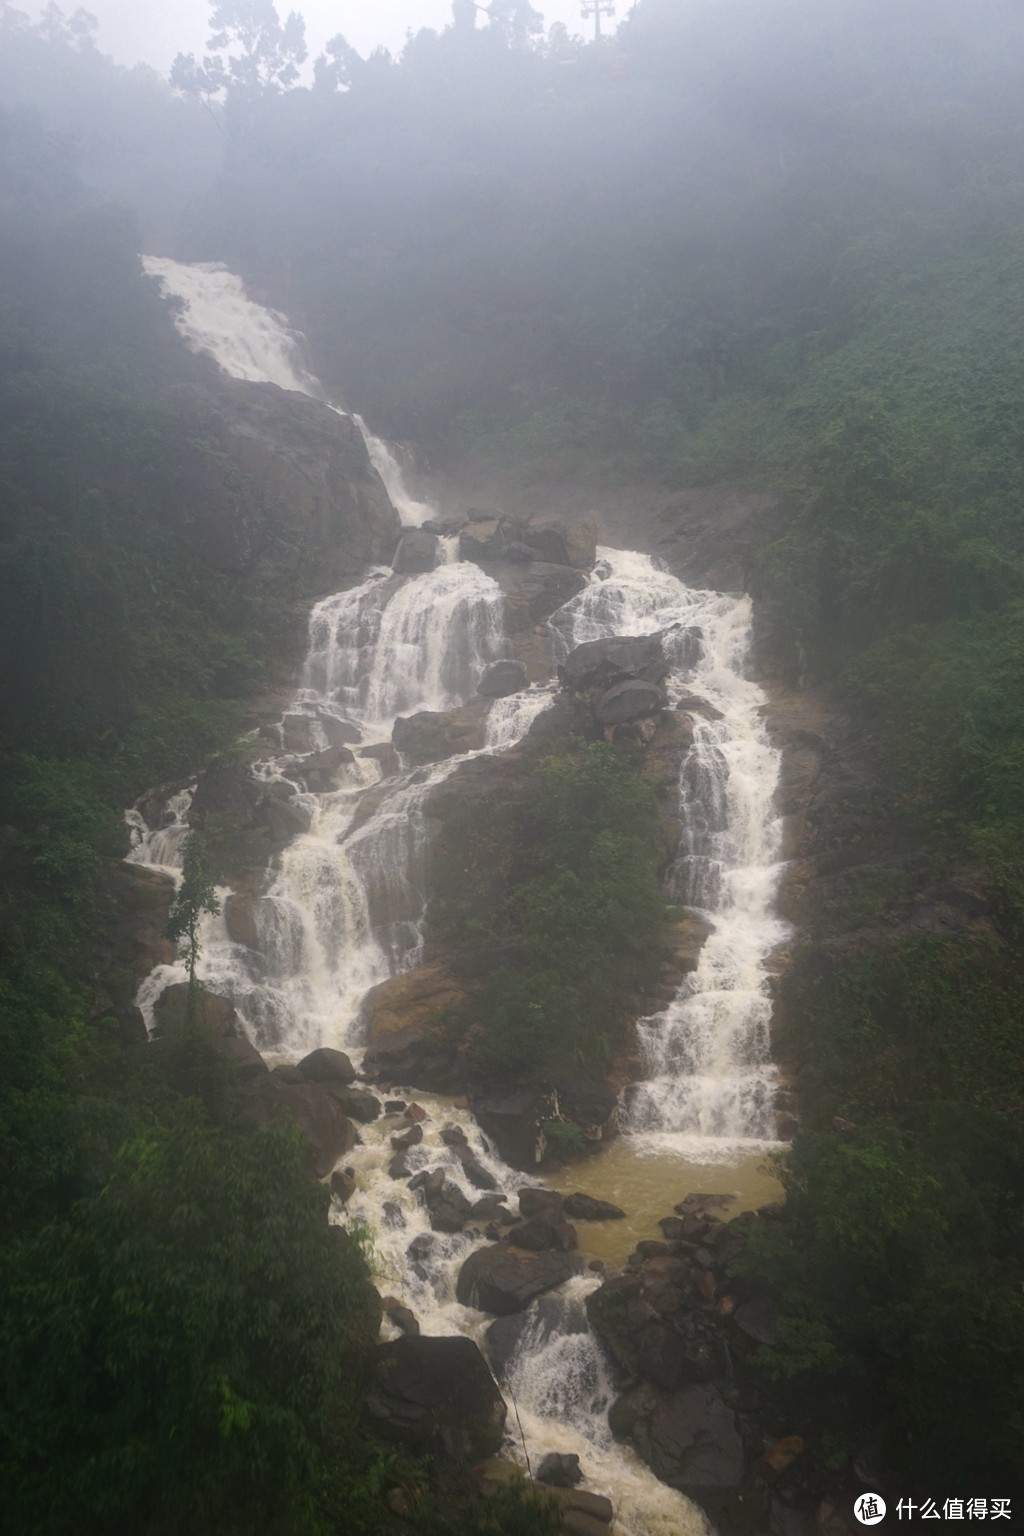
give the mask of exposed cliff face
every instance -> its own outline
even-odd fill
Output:
[[[318,402],[272,385],[223,379],[210,394],[207,429],[217,450],[197,457],[183,479],[182,494],[193,512],[196,541],[214,570],[271,589],[287,600],[317,594],[347,586],[369,565],[391,559],[399,536],[400,522],[354,422]]]

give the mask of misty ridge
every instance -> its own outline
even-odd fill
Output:
[[[981,1495],[1001,1507],[1024,1496],[1024,13],[1018,0],[625,0],[569,30],[523,0],[455,1],[445,25],[363,56],[339,34],[312,56],[301,12],[247,0],[211,2],[205,49],[185,46],[165,77],[113,63],[90,12],[0,4],[0,1454],[15,1528],[27,1536],[850,1536],[862,1490],[942,1504]],[[196,944],[227,892],[252,938],[290,839],[354,740],[312,735],[313,707],[285,717],[324,757],[299,804],[246,773],[301,673],[310,605],[335,603],[355,634],[382,622],[370,570],[438,584],[415,644],[442,655],[450,612],[469,613],[459,654],[476,668],[537,666],[536,635],[558,612],[578,640],[591,616],[585,591],[620,581],[621,634],[643,624],[650,591],[679,628],[692,602],[730,660],[746,749],[768,731],[783,768],[760,813],[789,817],[783,875],[757,911],[789,933],[762,984],[775,1069],[786,1081],[770,1172],[785,1200],[716,1238],[716,1208],[675,1200],[616,1273],[593,1269],[566,1332],[611,1381],[592,1442],[640,1478],[605,1519],[605,1491],[556,1510],[531,1480],[497,1488],[466,1468],[501,1446],[501,1394],[477,1369],[457,1456],[444,1434],[411,1450],[379,1435],[381,1251],[396,1235],[339,1222],[367,1149],[374,1093],[329,1064],[348,1143],[330,1185],[310,1178],[309,1151],[285,1125],[256,1123],[214,1029],[214,987],[196,1009]],[[653,997],[666,937],[710,902],[664,880],[664,840],[704,812],[668,748],[602,731],[582,688],[566,740],[541,733],[423,809],[445,729],[486,752],[475,682],[418,703],[423,772],[402,802],[414,834],[441,829],[417,936],[484,980],[444,994],[428,1036],[463,1097],[460,1071],[489,1071],[523,1093],[587,1072],[613,1103],[629,1063],[637,996]],[[195,276],[196,263],[225,273],[223,289],[315,398],[237,379],[170,323],[191,301],[144,275],[140,255]],[[175,959],[166,931],[167,869],[126,870],[128,805],[144,837],[196,837],[172,927],[191,944],[188,1002],[165,1005],[162,1043],[152,1050],[137,1005],[139,978]],[[490,572],[495,550],[522,614],[524,661],[493,649],[500,598]],[[547,1120],[553,1166],[584,1170],[582,1120]],[[455,1133],[440,1155],[488,1179],[519,1176]],[[715,1454],[697,1477],[680,1451],[683,1397]],[[456,1256],[469,1218],[456,1199],[422,1234]],[[629,547],[604,566],[576,519],[592,510]],[[671,747],[722,718],[681,692]],[[736,661],[723,615],[748,614],[753,659]],[[237,1019],[222,1030],[252,1076],[264,1070]],[[276,1081],[314,1099],[289,1061]],[[385,449],[402,496],[377,477]]]

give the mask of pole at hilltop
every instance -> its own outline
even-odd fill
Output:
[[[600,42],[602,37],[601,24],[602,16],[614,17],[615,11],[614,0],[581,0],[581,13],[584,19],[594,16],[594,39],[596,43]]]

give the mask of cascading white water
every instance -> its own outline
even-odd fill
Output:
[[[551,618],[551,624],[563,653],[582,642],[611,636],[660,633],[671,670],[666,685],[672,705],[692,694],[698,712],[693,746],[681,766],[680,793],[683,841],[669,881],[671,898],[701,911],[713,925],[695,972],[686,977],[668,1008],[638,1024],[645,1078],[632,1091],[627,1124],[633,1135],[706,1161],[733,1156],[739,1144],[773,1139],[776,1074],[770,1055],[767,958],[788,931],[774,915],[774,897],[781,870],[781,823],[773,807],[780,762],[763,725],[764,694],[745,674],[752,627],[749,597],[689,589],[642,554],[603,548],[588,587]]]
[[[173,322],[192,350],[209,354],[230,377],[251,382],[271,383],[322,402],[341,415],[349,414],[328,400],[318,379],[304,367],[302,336],[291,328],[285,316],[251,301],[240,278],[218,263],[183,264],[169,258],[141,257],[143,270],[158,281],[164,294],[180,303]],[[410,496],[395,449],[371,432],[361,415],[353,415],[371,460],[405,526],[419,526],[434,515],[433,507]]]
[[[372,985],[416,963],[421,951],[427,830],[423,807],[433,787],[473,753],[421,770],[397,769],[388,743],[396,716],[455,707],[471,698],[483,667],[505,654],[500,589],[482,570],[458,560],[456,542],[444,539],[436,570],[408,578],[375,571],[358,587],[322,600],[311,613],[307,662],[288,719],[302,717],[313,750],[343,739],[353,744],[354,761],[338,766],[332,790],[313,794],[301,788],[302,756],[280,752],[254,770],[267,782],[290,780],[311,817],[310,828],[286,847],[252,907],[255,944],[232,944],[222,915],[204,921],[200,973],[211,989],[231,996],[256,1043],[269,1053],[296,1058],[320,1043],[358,1049],[360,1002]],[[761,725],[762,694],[744,674],[751,610],[746,598],[689,590],[642,555],[605,549],[591,582],[550,621],[555,652],[607,635],[664,632],[673,704],[692,693],[707,703],[679,781],[686,835],[670,879],[673,898],[707,912],[713,927],[697,969],[662,1013],[640,1023],[646,1077],[632,1100],[629,1126],[639,1147],[650,1141],[710,1160],[772,1135],[773,1074],[767,1051],[766,957],[785,931],[771,915],[780,843],[771,804],[779,765]],[[582,1324],[582,1299],[599,1281],[586,1275],[568,1284],[553,1302],[562,1319],[554,1330],[534,1315],[506,1369],[531,1454],[577,1452],[589,1484],[613,1498],[618,1536],[704,1536],[708,1524],[692,1504],[656,1481],[631,1452],[612,1441],[605,1414],[612,1391],[601,1350]],[[413,1309],[425,1333],[465,1332],[480,1339],[489,1320],[454,1300],[457,1269],[479,1238],[433,1233],[420,1196],[387,1174],[393,1119],[362,1130],[361,1143],[348,1156],[358,1184],[347,1211],[372,1226],[379,1284]],[[217,266],[192,267],[147,258],[146,269],[182,304],[175,322],[192,347],[209,353],[234,377],[272,382],[322,400],[324,392],[304,367],[302,342],[284,320],[250,301],[239,279]],[[457,1122],[498,1190],[511,1194],[524,1180],[497,1162],[469,1115],[426,1097],[425,1141],[407,1154],[410,1170],[438,1167],[473,1200],[457,1156],[437,1135],[445,1119]],[[504,752],[521,739],[554,692],[535,688],[491,704],[482,752]],[[421,524],[434,510],[408,495],[397,456],[356,418],[372,458],[406,524]],[[179,863],[188,801],[181,800],[168,826],[155,834],[141,826],[132,857],[172,869]],[[149,1004],[180,970],[169,966],[146,980],[139,1001]]]

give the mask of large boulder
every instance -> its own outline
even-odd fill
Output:
[[[354,762],[354,753],[343,744],[336,744],[302,757],[290,760],[285,766],[284,770],[288,777],[296,780],[307,790],[316,793],[330,792],[335,786],[335,779],[341,768]]]
[[[501,558],[509,540],[503,535],[504,525],[501,519],[471,520],[470,524],[461,531],[459,538],[459,553],[462,560],[485,562]]]
[[[281,598],[338,590],[359,577],[367,565],[390,559],[401,527],[355,421],[312,399],[268,384],[220,379],[211,388],[204,422],[212,451],[189,457],[178,480],[183,507],[202,510],[191,522],[191,536],[197,557],[219,572],[252,585],[272,587]]]
[[[246,1112],[255,1123],[263,1127],[288,1120],[296,1125],[306,1143],[309,1168],[317,1178],[323,1178],[330,1173],[341,1156],[351,1149],[355,1142],[355,1127],[344,1113],[340,1104],[327,1088],[318,1083],[289,1081],[274,1072],[255,1081],[246,1099]]]
[[[399,717],[393,725],[392,744],[404,757],[417,766],[436,762],[482,748],[485,744],[487,720],[490,707],[490,699],[479,697],[459,708],[444,712],[422,711],[410,717]]]
[[[366,1398],[366,1416],[372,1431],[417,1455],[428,1455],[461,1465],[472,1464],[496,1453],[502,1445],[507,1408],[476,1343],[465,1337],[404,1337],[378,1347],[376,1365]]]
[[[438,540],[434,533],[419,528],[404,530],[396,551],[392,567],[396,575],[425,573],[433,570],[437,563],[438,547]]]
[[[440,1013],[462,1007],[466,1001],[466,991],[443,966],[436,964],[423,966],[388,979],[370,990],[363,1001],[362,1014],[370,1047],[378,1046],[385,1038],[413,1028],[424,1029],[433,1024]]]
[[[109,970],[127,972],[131,979],[126,989],[130,997],[135,991],[134,982],[149,974],[156,966],[174,962],[174,943],[167,937],[166,926],[175,892],[171,876],[153,868],[116,859],[104,866],[104,893],[111,898],[112,921],[105,925],[105,933],[110,947]]]
[[[584,520],[570,522],[565,525],[564,532],[568,561],[570,565],[584,571],[590,571],[596,562],[597,554],[597,539],[595,527],[591,522]]]
[[[563,565],[535,562],[525,565],[508,565],[501,570],[500,580],[504,597],[504,613],[506,634],[518,636],[530,631],[586,586],[586,579],[579,570]]]
[[[351,1084],[355,1078],[355,1069],[349,1057],[339,1050],[328,1047],[318,1047],[298,1062],[298,1071],[306,1079],[314,1082]]]
[[[503,698],[524,690],[528,687],[529,681],[526,667],[521,661],[511,660],[502,660],[491,665],[483,675],[477,687],[477,693],[487,699]]]
[[[654,684],[659,684],[669,671],[660,634],[644,636],[621,636],[585,642],[573,650],[559,669],[559,674],[566,687],[576,691],[599,689],[605,691],[624,681],[639,680]]]
[[[709,1385],[690,1386],[669,1394],[645,1384],[630,1390],[614,1404],[608,1418],[614,1434],[631,1439],[641,1457],[661,1480],[693,1499],[712,1514],[738,1490],[743,1476],[744,1462],[743,1445],[735,1414],[715,1388]]]
[[[506,1239],[490,1246],[475,1250],[465,1261],[458,1276],[456,1294],[460,1303],[497,1316],[524,1311],[534,1299],[584,1270],[584,1263],[576,1254],[559,1251],[529,1252],[517,1249]]]
[[[668,705],[668,698],[661,687],[640,679],[628,679],[616,684],[601,694],[594,704],[593,709],[595,720],[603,727],[607,728],[658,715]]]
[[[621,1219],[625,1218],[625,1211],[611,1203],[580,1192],[576,1192],[566,1197],[563,1203],[564,1214],[572,1220],[600,1221]]]
[[[154,1005],[153,1046],[168,1064],[172,1061],[174,1043],[186,1040],[188,1059],[197,1063],[206,1051],[219,1064],[229,1085],[249,1087],[268,1076],[268,1068],[261,1054],[245,1035],[230,1000],[197,988],[190,1019],[188,983],[176,983],[164,990]],[[186,1034],[185,1030],[195,1030],[195,1039]]]
[[[514,1094],[486,1093],[471,1096],[471,1109],[479,1125],[495,1142],[504,1161],[519,1169],[531,1170],[543,1161],[547,1147],[543,1124],[558,1117],[557,1098],[552,1090],[529,1090]]]

